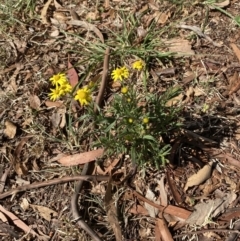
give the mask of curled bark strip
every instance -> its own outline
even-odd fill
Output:
[[[19,187],[11,190],[4,193],[0,194],[0,199],[6,198],[7,197],[18,193],[21,192],[32,189],[37,188],[53,185],[69,182],[79,180],[92,181],[97,180],[106,181],[110,178],[107,176],[96,176],[86,175],[83,175],[79,176],[70,176],[59,178],[54,179],[42,182],[34,183],[22,186]]]

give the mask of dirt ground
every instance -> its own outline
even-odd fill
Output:
[[[240,240],[239,174],[240,166],[239,140],[240,136],[239,114],[240,96],[240,2],[236,0],[211,2],[180,0],[116,1],[54,1],[28,0],[14,1],[0,0],[0,102],[0,172],[1,176],[0,195],[0,236],[2,240],[64,240],[68,241],[81,240],[121,240],[125,241],[146,240],[199,240],[203,241],[224,240],[229,241]],[[181,128],[162,137],[171,147],[167,164],[158,169],[150,165],[136,167],[131,161],[131,155],[124,153],[120,155],[102,155],[102,149],[89,150],[93,141],[89,134],[93,124],[84,122],[84,116],[88,114],[77,102],[66,99],[52,101],[48,95],[51,87],[48,79],[60,72],[66,72],[72,87],[75,81],[82,86],[91,82],[97,82],[104,74],[104,53],[108,47],[110,51],[107,90],[103,98],[103,105],[107,106],[120,87],[111,82],[111,72],[123,56],[130,64],[132,56],[147,57],[147,85],[152,93],[160,95],[173,86],[181,88],[181,93],[167,102],[169,106],[182,106],[177,121],[181,123]],[[84,178],[91,178],[90,182],[84,182],[80,195],[73,199],[85,162],[92,163]],[[80,216],[73,214],[74,200]],[[97,88],[94,93],[95,101],[100,90]],[[147,47],[142,51],[143,43]]]

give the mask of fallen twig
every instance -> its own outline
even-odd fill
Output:
[[[129,186],[128,186],[134,195],[136,196],[143,201],[153,206],[153,207],[157,208],[164,213],[167,213],[171,215],[176,216],[180,218],[185,219],[185,220],[190,216],[191,212],[182,208],[170,205],[166,206],[168,207],[161,206],[157,204],[142,196],[141,194],[134,190]]]
[[[21,192],[32,189],[37,188],[53,185],[69,182],[78,180],[93,181],[98,180],[102,181],[106,181],[110,178],[107,176],[100,176],[84,175],[78,176],[69,176],[46,181],[34,183],[22,186],[19,186],[19,187],[8,191],[4,193],[0,194],[0,199],[6,198],[7,197],[18,193]]]
[[[75,191],[71,199],[71,208],[74,220],[78,220],[77,224],[89,234],[92,238],[92,240],[97,241],[101,241],[100,237],[88,226],[80,216],[78,209],[78,196],[81,191],[83,185],[83,181],[79,181],[76,185]],[[108,47],[105,52],[103,67],[103,73],[98,95],[96,99],[96,103],[94,107],[94,112],[96,113],[98,112],[98,108],[100,105],[102,101],[104,94],[105,89],[106,87],[108,70],[109,66],[109,60],[110,50]],[[90,163],[86,163],[81,173],[81,175],[86,175],[90,168]]]

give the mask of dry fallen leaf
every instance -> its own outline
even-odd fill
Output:
[[[237,57],[240,62],[240,50],[237,46],[236,44],[232,43],[230,45]]]
[[[53,128],[57,128],[59,126],[61,119],[61,117],[60,113],[52,113],[52,116],[51,114],[50,118]]]
[[[212,166],[213,162],[211,162],[207,164],[195,174],[194,174],[190,177],[189,177],[185,186],[184,191],[185,191],[190,187],[198,185],[202,183],[207,180],[211,176]]]
[[[46,220],[50,222],[52,218],[52,217],[56,217],[58,216],[57,212],[56,212],[53,210],[47,207],[36,205],[31,205],[30,203],[30,205],[33,209],[38,211],[40,216],[44,218]]]
[[[229,95],[230,95],[239,90],[240,88],[240,76],[238,72],[234,72],[234,75],[230,77],[229,78],[229,85],[230,83],[229,90]]]
[[[172,39],[164,41],[164,43],[168,46],[169,50],[169,51],[179,53],[177,54],[190,55],[194,55],[195,53],[192,49],[192,47],[189,41],[184,39],[176,38],[174,39]]]
[[[26,137],[21,138],[21,140],[18,144],[14,152],[15,159],[18,161],[20,160],[20,155],[23,147],[27,142],[29,140],[30,136],[26,136]]]
[[[88,12],[85,18],[88,20],[97,20],[99,17],[99,12],[97,11],[93,11],[95,12]]]
[[[102,43],[104,43],[104,38],[102,34],[98,28],[92,24],[89,23],[84,21],[78,20],[70,20],[72,21],[68,21],[67,24],[71,25],[80,26],[84,28],[89,31],[92,31],[98,36]]]
[[[50,36],[53,37],[58,37],[60,33],[58,29],[56,29],[50,33]]]
[[[33,109],[38,110],[39,110],[41,103],[39,97],[36,95],[31,95],[29,98],[30,107]]]
[[[78,75],[72,64],[71,64],[69,60],[69,55],[68,58],[68,66],[67,75],[70,83],[73,88],[78,84]]]
[[[189,102],[189,101],[193,99],[194,95],[194,90],[192,86],[189,86],[189,87],[186,91],[185,97],[186,96],[185,100],[182,102],[187,103]]]
[[[6,120],[5,122],[5,126],[4,133],[9,139],[13,139],[15,137],[17,129],[16,125],[11,122],[12,121]]]
[[[23,146],[27,143],[28,139],[32,136],[28,136],[21,138],[21,140],[18,144],[14,152],[14,160],[13,165],[15,172],[19,175],[17,176],[26,175],[28,172],[28,168],[26,164],[27,160],[27,158],[23,161],[21,158],[21,152],[23,148]]]
[[[214,6],[216,6],[222,8],[226,7],[227,6],[230,4],[230,0],[226,0],[222,2],[221,1],[219,2],[214,2]],[[212,5],[209,5],[211,9],[213,9],[215,8],[210,6]]]
[[[58,28],[65,30],[67,29],[67,24],[63,21],[61,22],[56,19],[52,18],[50,18],[51,24],[52,24]]]
[[[155,14],[154,12],[153,16],[155,20],[158,24],[165,24],[167,20],[168,20],[171,15],[171,13],[169,12],[163,13],[165,12],[155,11]]]
[[[173,98],[168,101],[167,100],[166,106],[169,107],[170,107],[177,104],[183,100],[184,95],[182,93],[177,96]]]
[[[45,105],[48,107],[60,107],[64,105],[63,101],[51,101],[47,100],[46,102],[45,100]]]
[[[80,18],[76,11],[75,11],[72,9],[69,10],[72,20],[79,20]]]
[[[83,153],[71,155],[63,157],[58,160],[57,161],[64,166],[69,166],[83,164],[93,161],[97,158],[99,158],[103,155],[104,151],[104,149],[99,149],[95,150]]]
[[[202,96],[204,94],[204,90],[198,87],[195,87],[194,90],[194,95],[195,97]]]
[[[41,17],[43,25],[44,24],[48,24],[49,22],[47,19],[47,11],[52,1],[53,0],[48,0],[45,4],[41,12]]]
[[[210,200],[206,203],[200,203],[194,206],[195,211],[192,213],[186,221],[186,223],[194,225],[198,225],[201,226],[207,223],[210,219],[215,217],[220,214],[224,212],[229,205],[231,203],[236,199],[237,195],[234,193],[229,193],[231,194],[227,194],[224,198],[218,198],[214,200]]]
[[[54,129],[55,132],[55,129],[59,127],[62,128],[65,126],[66,122],[66,108],[63,104],[61,107],[62,108],[57,108],[57,112],[52,113],[52,114],[50,118],[52,125]]]
[[[28,42],[17,39],[14,39],[13,41],[16,47],[19,52],[24,54],[27,48],[27,43]]]
[[[33,234],[33,235],[38,237],[37,233],[33,230],[32,229],[32,228],[27,225],[19,218],[12,213],[8,211],[1,205],[0,206],[0,211],[5,214],[11,219],[14,224],[26,233],[30,233]],[[37,240],[39,240],[38,238]]]
[[[25,212],[29,207],[29,203],[27,199],[25,198],[23,198],[20,204],[20,206]]]
[[[186,71],[183,76],[183,83],[186,84],[190,82],[196,78],[197,74],[195,72],[191,71]]]
[[[53,14],[53,18],[59,22],[61,24],[67,23],[66,22],[68,19],[68,17],[62,12],[55,11]]]
[[[24,68],[24,65],[21,63],[17,63],[16,66],[16,68],[14,72],[10,78],[9,81],[3,84],[3,88],[4,86],[6,87],[8,88],[6,89],[10,89],[9,90],[14,92],[17,93],[18,87],[16,83],[17,76],[18,76],[20,71]],[[5,86],[5,85],[7,83],[8,84]]]
[[[113,161],[112,160],[110,164],[109,162],[109,165],[104,172],[104,176],[105,175],[109,173],[110,174],[112,170],[113,168],[114,170],[114,167],[118,164],[122,157],[122,155],[121,155],[117,158],[116,157]]]

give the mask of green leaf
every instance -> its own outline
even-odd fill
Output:
[[[233,19],[237,22],[236,23],[240,24],[240,16],[237,16]]]
[[[109,126],[103,131],[107,133],[108,132],[115,126],[116,121],[115,121],[109,125]]]
[[[144,134],[143,139],[150,140],[156,142],[157,142],[155,138],[153,136],[149,135],[145,135]]]

